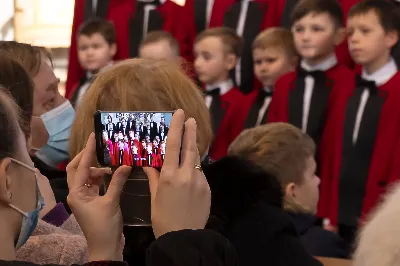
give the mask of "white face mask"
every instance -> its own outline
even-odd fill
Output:
[[[37,190],[37,206],[34,210],[27,212],[22,211],[21,209],[12,204],[9,204],[10,207],[20,213],[23,217],[19,237],[16,244],[16,249],[18,249],[25,244],[34,231],[37,225],[39,217],[40,212],[44,206],[44,201],[37,183],[37,178],[36,171],[34,168],[27,165],[15,159],[10,158],[12,161],[29,170],[33,171],[35,175]]]
[[[45,146],[41,147],[35,154],[38,158],[50,166],[57,167],[59,163],[65,161],[69,158],[68,153],[68,142],[71,128],[75,118],[75,111],[68,100],[56,108],[44,114],[40,117],[43,121],[47,131],[49,135],[48,141]]]

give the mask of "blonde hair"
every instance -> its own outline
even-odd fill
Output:
[[[307,160],[315,154],[316,147],[314,142],[311,137],[304,133],[299,129],[292,125],[285,123],[271,123],[243,131],[229,147],[228,151],[228,155],[245,158],[257,165],[266,172],[275,176],[281,184],[282,189],[285,189],[288,184],[292,183],[301,184],[304,180],[304,173],[307,166]],[[305,210],[291,199],[285,199],[283,207],[287,210],[298,211]]]
[[[201,155],[205,153],[211,141],[212,135],[210,118],[209,113],[204,101],[202,92],[177,64],[165,61],[158,61],[147,59],[129,59],[116,64],[99,73],[84,96],[81,103],[77,109],[75,121],[72,128],[69,142],[70,148],[70,157],[73,158],[84,148],[90,133],[94,131],[93,115],[97,110],[106,111],[173,111],[179,109],[183,109],[187,118],[192,117],[197,121],[197,138],[198,148]]]
[[[217,37],[221,39],[223,44],[224,44],[226,51],[227,54],[233,54],[237,57],[241,57],[244,47],[244,43],[243,38],[238,35],[233,29],[226,27],[218,27],[214,28],[210,28],[203,31],[196,36],[195,43],[196,44],[201,41],[207,38],[212,37]]]
[[[288,57],[297,57],[297,52],[294,43],[293,36],[291,31],[285,28],[279,27],[273,27],[265,30],[258,34],[253,42],[252,46],[252,50],[259,49],[267,49],[272,47],[275,48],[281,48]]]

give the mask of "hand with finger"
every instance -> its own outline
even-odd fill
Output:
[[[204,229],[209,216],[211,200],[211,196],[210,189],[200,166],[200,158],[197,146],[197,127],[196,122],[192,117],[185,122],[185,114],[181,109],[175,112],[171,122],[166,149],[165,161],[160,173],[156,170],[151,168],[143,168],[149,179],[152,202],[151,206],[152,224],[154,233],[157,238],[166,233],[173,231],[188,229]]]
[[[122,218],[119,202],[123,187],[130,173],[131,168],[126,166],[120,167],[114,174],[107,191],[104,196],[99,196],[98,189],[99,181],[98,177],[93,178],[93,169],[91,169],[91,164],[95,156],[95,141],[94,134],[91,134],[88,141],[85,149],[71,161],[67,168],[67,172],[70,191],[67,199],[72,211],[76,218],[88,242],[89,261],[112,260],[120,260],[122,256],[121,252]]]

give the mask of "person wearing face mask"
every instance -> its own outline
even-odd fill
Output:
[[[0,41],[0,49],[7,52],[20,61],[31,76],[34,82],[33,105],[31,127],[31,139],[30,144],[31,154],[37,168],[50,179],[61,177],[65,177],[65,172],[56,170],[59,164],[68,160],[68,142],[70,129],[75,117],[75,112],[70,102],[61,95],[58,90],[59,79],[54,74],[52,67],[52,60],[49,51],[42,47],[37,47],[27,44],[10,41]]]
[[[75,116],[75,112],[72,106],[58,91],[58,85],[59,81],[53,73],[51,57],[50,53],[44,47],[36,47],[26,44],[10,41],[0,41],[0,49],[8,53],[15,58],[19,60],[31,76],[34,86],[31,118],[29,119],[30,129],[30,137],[29,144],[30,154],[36,168],[38,168],[43,175],[49,178],[52,187],[57,201],[64,203],[65,208],[69,211],[69,207],[66,201],[68,190],[65,171],[57,169],[58,164],[68,161],[68,148],[69,132]]]
[[[203,229],[208,217],[211,196],[205,177],[200,168],[196,168],[199,156],[196,150],[196,124],[193,119],[185,122],[184,112],[180,110],[174,117],[171,130],[174,134],[167,157],[166,170],[160,173],[153,169],[145,169],[150,181],[152,204],[152,222],[154,233],[157,239],[148,250],[147,266],[204,265],[203,263],[219,265],[238,265],[233,246],[217,233]],[[0,90],[0,133],[4,140],[0,144],[0,265],[37,265],[32,263],[16,261],[16,250],[24,245],[35,229],[44,203],[38,185],[37,173],[27,151],[25,138],[18,124],[17,107],[11,98]],[[71,162],[67,168],[70,191],[68,201],[88,241],[88,265],[126,265],[122,260],[122,218],[119,202],[123,187],[131,171],[130,167],[121,167],[113,175],[109,188],[104,196],[99,196],[98,189],[105,172],[101,169],[89,167],[95,156],[95,139],[93,133],[89,138],[86,148]],[[183,163],[179,165],[179,152],[181,144],[184,154]],[[197,210],[188,217],[181,209]],[[182,137],[182,127],[185,127],[185,133]],[[189,182],[191,186],[185,186]],[[187,255],[182,256],[181,252]]]
[[[48,179],[38,171],[36,171],[38,183],[45,204],[38,215],[40,219],[36,228],[33,234],[25,245],[18,249],[17,256],[18,259],[44,264],[49,263],[56,263],[69,264],[87,262],[87,244],[82,232],[73,215],[69,216],[62,203],[58,204]],[[24,66],[7,53],[0,50],[0,83],[4,87],[0,87],[0,91],[5,92],[13,98],[21,111],[18,121],[26,141],[29,140],[31,134],[30,123],[32,116],[32,107],[34,86],[29,74],[25,71]],[[2,135],[2,141],[7,141],[7,137],[14,137],[11,131],[6,136]]]

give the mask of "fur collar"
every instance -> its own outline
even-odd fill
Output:
[[[247,211],[251,207],[261,202],[265,204],[272,205],[282,209],[282,204],[283,196],[280,184],[275,177],[267,173],[249,161],[235,157],[227,156],[211,164],[204,167],[204,172],[210,186],[212,198],[210,215],[214,218],[217,217],[218,222],[231,220]],[[213,223],[214,219],[210,219],[208,224]]]

